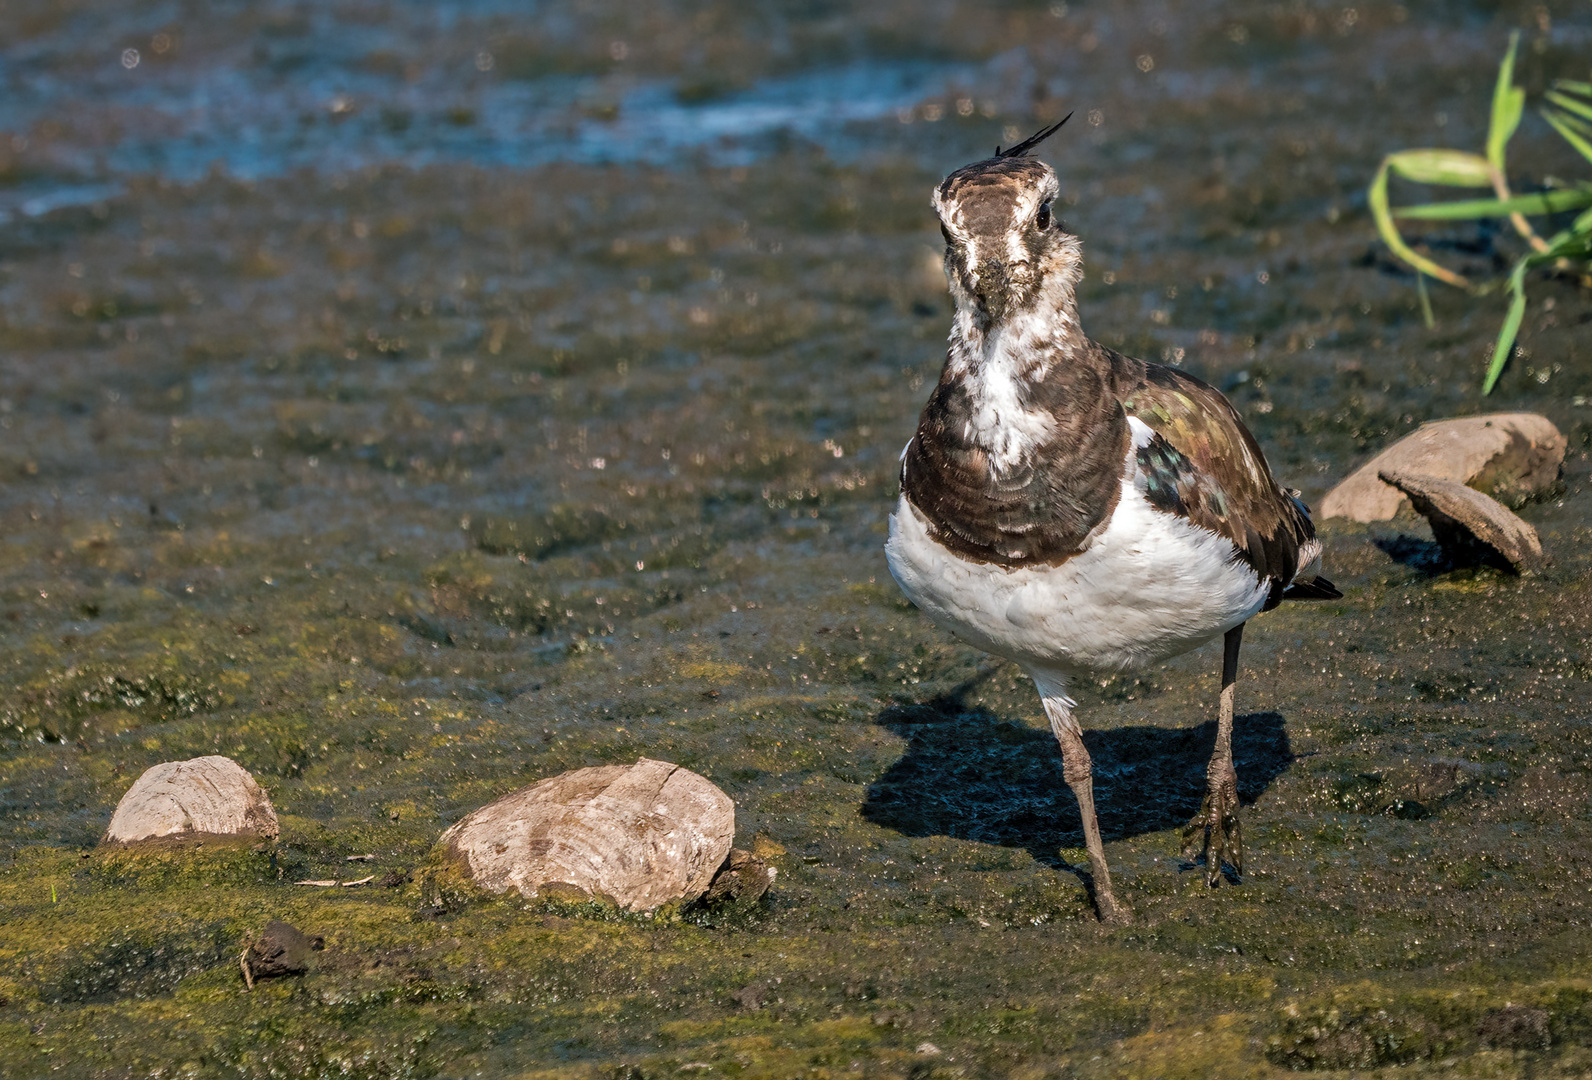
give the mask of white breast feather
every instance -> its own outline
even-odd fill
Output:
[[[1021,386],[1013,365],[1005,360],[1005,335],[994,343],[994,355],[982,365],[978,377],[968,380],[971,410],[963,437],[987,450],[992,471],[998,473],[1008,471],[1020,463],[1035,449],[1047,443],[1055,436],[1055,421],[1048,412],[1027,409],[1021,395]]]

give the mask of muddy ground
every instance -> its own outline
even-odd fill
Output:
[[[1422,325],[1412,280],[1376,247],[1361,193],[1382,154],[1418,145],[1480,146],[1492,71],[1510,29],[1523,28],[1522,81],[1589,76],[1592,24],[1576,5],[1077,4],[794,9],[576,7],[563,11],[343,6],[152,10],[21,4],[5,31],[10,78],[70,87],[18,120],[2,166],[9,210],[0,241],[0,1074],[17,1077],[1270,1076],[1307,1068],[1328,1075],[1580,1076],[1592,1070],[1592,913],[1587,631],[1592,622],[1592,298],[1574,280],[1535,279],[1521,350],[1490,400],[1476,391],[1503,305],[1435,290],[1436,328]],[[943,173],[1070,109],[1078,114],[1045,151],[1062,175],[1068,224],[1086,240],[1085,326],[1110,346],[1178,363],[1228,391],[1282,476],[1313,501],[1371,452],[1430,417],[1522,408],[1550,415],[1571,443],[1562,496],[1524,508],[1556,564],[1534,578],[1444,564],[1422,523],[1324,524],[1327,571],[1345,598],[1270,612],[1245,635],[1236,744],[1250,862],[1242,884],[1210,889],[1177,858],[1213,736],[1219,653],[1209,648],[1143,675],[1088,686],[1082,703],[1108,851],[1135,926],[1102,929],[1083,890],[1077,813],[1030,684],[933,628],[898,595],[881,556],[898,452],[939,369],[949,315],[927,191]],[[646,755],[698,770],[736,799],[739,839],[779,867],[775,890],[756,913],[623,919],[512,902],[434,903],[424,872],[440,830],[491,798],[559,771]],[[211,753],[230,755],[260,779],[282,815],[280,847],[96,854],[114,803],[150,764]],[[872,117],[622,153],[624,108],[738,111],[769,80],[925,63],[940,89]],[[219,151],[214,169],[159,152],[165,114],[117,101],[119,78],[227,64],[263,85],[320,86],[319,110],[274,119],[308,151],[233,158],[216,132],[170,136]],[[312,973],[244,989],[236,957],[272,917],[326,939]],[[1515,147],[1517,186],[1585,174],[1531,116]],[[1439,256],[1485,274],[1516,247],[1506,234],[1469,227],[1430,234]],[[495,110],[542,92],[568,122],[527,149],[488,125]],[[381,110],[404,86],[436,89],[433,110]],[[293,880],[374,875],[372,885],[315,890]]]

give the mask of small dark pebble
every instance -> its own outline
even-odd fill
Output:
[[[720,905],[750,906],[760,900],[770,887],[775,877],[775,872],[768,864],[748,851],[732,848],[724,864],[714,877],[702,899],[703,903],[711,906]]]
[[[1391,804],[1387,811],[1395,817],[1404,820],[1420,820],[1431,816],[1431,811],[1426,805],[1416,800],[1398,799]]]
[[[879,997],[879,990],[873,982],[853,979],[846,982],[843,987],[843,993],[848,999],[873,1000]]]
[[[377,880],[376,885],[387,888],[396,888],[413,880],[412,874],[406,871],[394,870],[385,874]]]
[[[751,1011],[759,1010],[766,1000],[767,992],[767,986],[753,983],[742,988],[731,995],[732,1001],[741,1008]]]
[[[303,974],[310,966],[311,952],[324,947],[324,939],[320,937],[311,938],[290,924],[272,919],[249,947],[246,960],[251,974],[255,979],[269,978]]]

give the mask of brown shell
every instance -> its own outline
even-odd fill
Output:
[[[213,755],[182,761],[161,763],[145,771],[119,801],[104,838],[105,843],[130,843],[181,835],[249,836],[273,839],[280,833],[277,818],[269,798],[247,771],[226,756]]]
[[[705,777],[670,763],[643,758],[629,766],[599,766],[567,772],[505,796],[469,814],[444,833],[439,843],[466,867],[475,883],[495,893],[514,889],[529,898],[544,895],[582,896],[603,899],[629,911],[649,911],[672,901],[690,901],[703,894],[729,852],[734,831],[734,803]]]

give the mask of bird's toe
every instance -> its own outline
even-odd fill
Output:
[[[1182,850],[1184,859],[1196,862],[1204,861],[1207,884],[1214,887],[1220,884],[1224,866],[1229,867],[1235,877],[1242,873],[1243,855],[1241,827],[1238,812],[1238,802],[1233,785],[1218,784],[1208,791],[1199,811],[1185,828],[1182,837]]]

